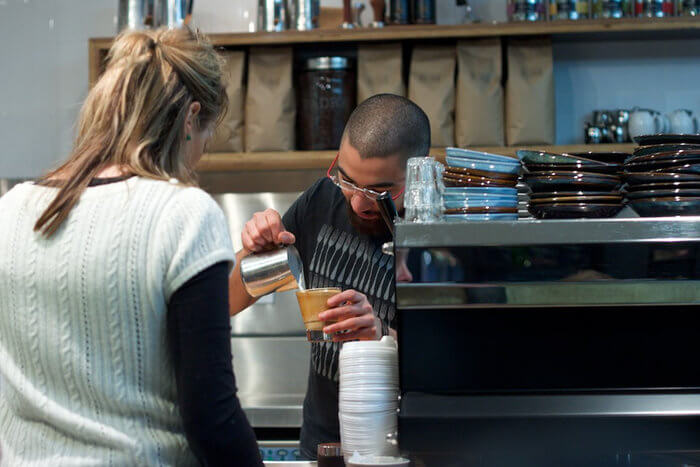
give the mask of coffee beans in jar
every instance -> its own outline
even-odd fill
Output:
[[[338,149],[345,124],[356,104],[356,75],[353,62],[347,57],[318,57],[305,60],[297,77],[297,147],[302,150],[317,150]]]

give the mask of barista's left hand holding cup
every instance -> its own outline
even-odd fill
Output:
[[[334,334],[333,340],[337,342],[353,340],[377,340],[381,338],[381,321],[375,316],[373,308],[365,295],[357,291],[350,289],[342,292],[330,298],[327,303],[330,308],[319,314],[319,319],[323,321],[330,321],[337,320],[337,322],[324,327],[323,332],[327,334]],[[342,331],[342,334],[335,334]]]

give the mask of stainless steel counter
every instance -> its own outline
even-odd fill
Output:
[[[515,221],[478,222],[417,224],[413,223],[397,223],[395,243],[397,247],[436,247],[534,245],[618,243],[700,241],[700,217],[674,217],[672,218],[629,218],[558,220],[542,220],[526,219]]]

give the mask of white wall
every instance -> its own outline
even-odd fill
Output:
[[[557,119],[557,144],[584,143],[584,123],[593,110],[640,107],[654,109],[666,114],[678,108],[692,109],[697,114],[700,108],[700,39],[651,40],[631,41],[579,42],[561,42],[554,45],[555,96]]]
[[[87,87],[87,39],[92,36],[112,35],[114,28],[115,3],[110,0],[0,0],[0,103],[0,178],[33,176],[45,170],[57,160],[64,157],[70,147],[72,125]]]

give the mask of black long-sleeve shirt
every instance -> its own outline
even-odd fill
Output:
[[[263,465],[254,433],[237,398],[231,351],[231,333],[228,300],[228,264],[223,262],[210,267],[193,277],[172,295],[167,312],[167,334],[175,369],[178,402],[187,439],[193,452],[204,466],[234,465],[242,467]]]

